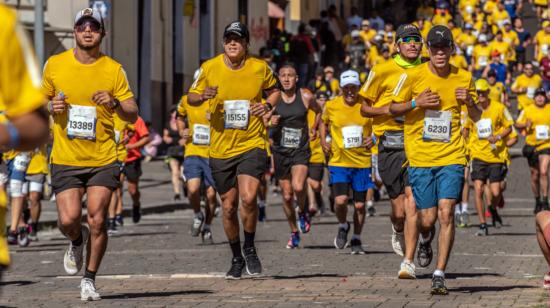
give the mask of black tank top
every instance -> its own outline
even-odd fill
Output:
[[[278,115],[280,116],[278,125],[275,127],[273,135],[274,145],[274,150],[280,152],[291,152],[309,145],[309,133],[307,119],[307,110],[302,99],[301,91],[298,88],[294,101],[290,103],[283,102],[282,96],[274,109],[274,115]]]

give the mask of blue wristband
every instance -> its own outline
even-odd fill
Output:
[[[371,139],[372,139],[374,144],[376,144],[377,139],[375,135],[372,135]]]
[[[14,149],[18,147],[20,143],[20,138],[19,133],[16,127],[10,122],[7,123],[7,128],[9,136],[9,139],[8,146],[10,149]]]
[[[411,104],[412,109],[415,109],[416,107],[416,100],[414,99],[412,99]]]

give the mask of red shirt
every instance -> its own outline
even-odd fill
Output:
[[[550,59],[548,56],[544,56],[541,60],[540,64],[541,72],[542,79],[547,82],[549,82],[550,80]]]
[[[128,144],[134,144],[143,138],[149,135],[148,129],[145,123],[142,118],[138,116],[137,120],[134,124],[134,130],[133,134],[130,138]],[[141,150],[140,148],[136,148],[128,150],[127,157],[125,162],[131,162],[136,160],[142,157]]]

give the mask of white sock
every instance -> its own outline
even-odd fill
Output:
[[[369,200],[368,202],[367,200],[367,208],[369,208],[373,206],[373,201]]]
[[[463,214],[464,213],[468,212],[468,202],[462,202],[461,206]]]
[[[356,240],[354,239],[360,240],[360,235],[353,234],[351,240]]]
[[[455,215],[457,214],[461,214],[461,207],[462,206],[458,205],[456,206],[455,207]]]
[[[436,269],[433,274],[433,276],[439,276],[444,278],[445,276],[444,272],[442,270]]]
[[[408,264],[412,264],[412,262],[411,261],[407,259],[403,259],[402,263]]]
[[[347,230],[348,228],[348,224],[347,222],[345,223],[339,223],[339,228],[342,229]]]

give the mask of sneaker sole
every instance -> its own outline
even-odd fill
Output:
[[[353,251],[352,250],[351,255],[364,255],[367,253],[363,251],[361,252]]]
[[[334,241],[334,245],[336,249],[341,249],[339,250],[344,249],[346,248],[348,244],[346,244],[348,243],[344,244],[344,246],[340,248],[339,246],[338,248],[337,242],[337,238],[335,238]]]
[[[416,278],[416,276],[415,275],[411,275],[406,271],[399,271],[398,276],[399,279],[406,279],[415,280]]]
[[[241,278],[242,277],[228,276],[226,274],[225,279],[226,280],[240,280]]]
[[[81,300],[84,301],[97,301],[101,300],[101,297],[97,298],[94,298],[90,296],[86,297],[82,297],[81,295]]]
[[[247,274],[250,276],[257,276],[261,275],[262,272],[261,271],[257,273],[251,273],[247,265],[245,266]]]
[[[447,289],[443,288],[434,288],[431,290],[431,294],[434,295],[448,295],[449,293]]]

